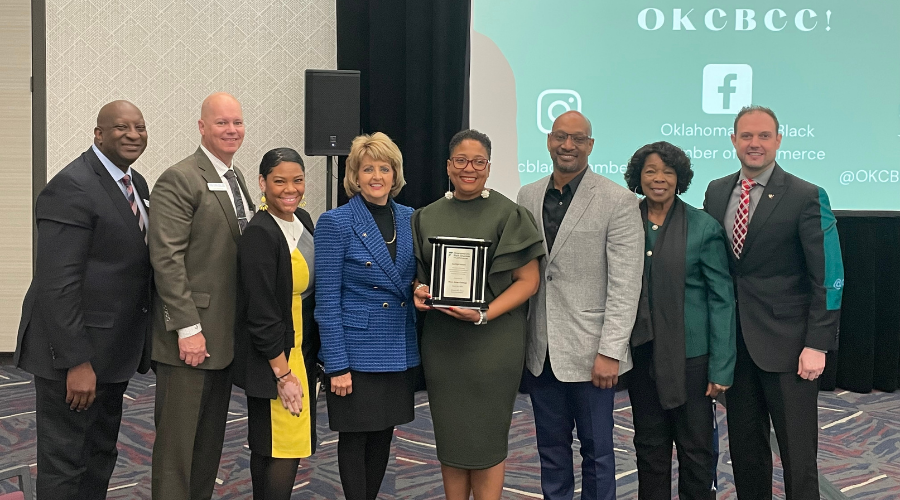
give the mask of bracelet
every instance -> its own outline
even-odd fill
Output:
[[[428,286],[428,285],[424,283],[421,283],[415,287],[413,291],[414,291],[414,293],[420,289],[420,288]]]
[[[487,312],[482,310],[479,310],[480,317],[478,321],[473,323],[476,325],[484,325],[488,323],[487,316]]]
[[[280,376],[276,376],[275,379],[277,383],[278,383],[282,382],[283,379],[292,373],[291,369],[289,368],[288,372]]]

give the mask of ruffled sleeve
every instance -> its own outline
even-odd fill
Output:
[[[488,284],[495,297],[501,293],[512,284],[512,271],[523,266],[532,260],[544,255],[543,239],[532,215],[525,207],[517,206],[510,213],[502,229],[496,250],[489,269]]]

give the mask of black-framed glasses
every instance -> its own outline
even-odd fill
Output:
[[[561,144],[565,143],[570,136],[575,145],[581,147],[588,143],[591,137],[580,133],[572,134],[568,134],[561,131],[551,132],[550,136],[556,143]]]
[[[485,169],[491,163],[486,159],[481,157],[477,157],[471,160],[461,156],[451,157],[450,160],[451,164],[456,168],[462,170],[466,168],[470,162],[476,171],[480,171]]]

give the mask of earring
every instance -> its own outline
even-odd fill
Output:
[[[260,201],[259,210],[264,211],[266,211],[268,207],[266,203],[266,199],[264,193],[261,196]]]
[[[298,205],[298,207],[303,208],[305,208],[307,204],[305,197],[306,196],[302,197]]]

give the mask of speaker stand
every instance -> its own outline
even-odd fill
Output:
[[[327,178],[326,183],[326,211],[333,209],[333,167],[332,156],[326,156],[326,174]]]

